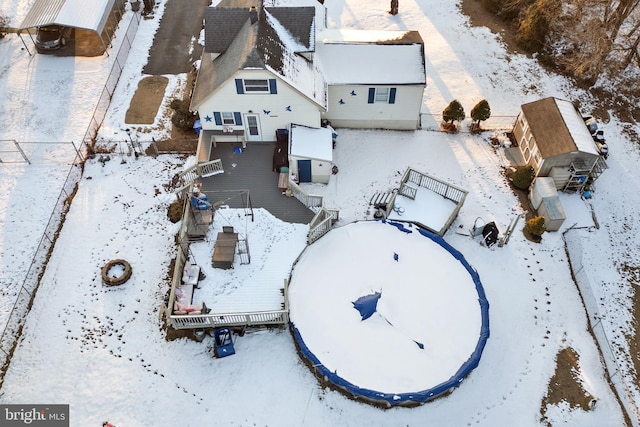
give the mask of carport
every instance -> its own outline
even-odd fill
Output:
[[[102,53],[106,52],[108,44],[113,36],[119,19],[114,15],[118,11],[121,17],[125,6],[123,0],[94,0],[90,2],[83,0],[36,0],[24,19],[17,32],[30,55],[32,55],[22,35],[23,31],[27,33],[34,44],[32,29],[52,25],[58,25],[63,27],[86,30],[89,34],[94,33],[97,37],[96,41],[102,46]]]

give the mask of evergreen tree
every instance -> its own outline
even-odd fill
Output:
[[[484,121],[490,118],[491,114],[491,110],[489,104],[487,100],[483,99],[476,104],[472,109],[470,113],[472,120],[474,120],[476,126],[479,127],[481,121]]]
[[[442,112],[443,120],[448,123],[452,123],[455,121],[459,121],[464,120],[465,116],[464,109],[458,100],[452,100],[449,104]]]
[[[511,179],[514,185],[515,186],[520,189],[525,190],[529,188],[532,182],[535,177],[535,170],[532,166],[528,165],[519,167],[515,170],[511,176]]]

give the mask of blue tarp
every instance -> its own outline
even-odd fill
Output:
[[[376,312],[377,308],[377,304],[380,297],[382,293],[376,292],[375,293],[363,296],[358,299],[352,303],[355,309],[359,311],[362,319],[360,320],[365,320],[372,316]]]
[[[466,260],[462,254],[445,241],[442,237],[421,228],[411,229],[406,227],[407,224],[393,221],[381,220],[381,222],[391,225],[406,233],[411,233],[416,230],[425,237],[430,239],[444,248],[461,263],[471,276],[475,286],[481,311],[481,327],[477,344],[467,361],[463,363],[455,374],[446,381],[429,389],[408,393],[387,393],[361,388],[339,377],[336,372],[329,371],[315,355],[309,350],[295,324],[290,323],[292,333],[301,353],[315,369],[318,376],[325,379],[356,398],[361,397],[374,402],[391,406],[418,404],[424,403],[459,386],[467,375],[478,366],[487,340],[490,336],[489,321],[489,305],[478,273]]]
[[[196,196],[192,195],[190,199],[192,205],[195,209],[200,210],[206,210],[211,208],[211,204],[208,199],[205,195],[201,194],[202,195]]]

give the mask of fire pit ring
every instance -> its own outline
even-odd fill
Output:
[[[132,275],[132,268],[128,261],[121,259],[115,259],[108,262],[102,269],[102,280],[105,285],[112,286],[120,285],[126,282]]]

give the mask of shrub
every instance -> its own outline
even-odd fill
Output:
[[[511,180],[515,186],[519,189],[524,190],[528,189],[532,182],[535,177],[535,171],[533,167],[529,165],[519,167],[514,171],[511,177]]]
[[[544,218],[542,216],[538,216],[527,220],[526,225],[526,231],[532,235],[537,237],[541,237],[544,232],[546,231]]]
[[[168,218],[172,223],[176,223],[182,219],[183,207],[183,200],[178,200],[173,202],[169,205],[167,214]]]
[[[443,120],[448,123],[452,123],[454,121],[460,121],[465,118],[465,114],[464,109],[458,100],[452,100],[449,104],[442,112]]]
[[[187,100],[174,99],[170,102],[170,106],[174,111],[174,112],[171,118],[172,123],[177,127],[183,130],[192,130],[195,122],[195,117],[189,110],[189,101]]]
[[[474,128],[480,128],[480,122],[489,119],[491,115],[491,110],[488,102],[485,98],[476,104],[472,109],[470,113],[471,117],[474,122]]]
[[[6,36],[8,29],[9,23],[10,21],[8,17],[3,15],[0,15],[0,39],[4,38]]]

